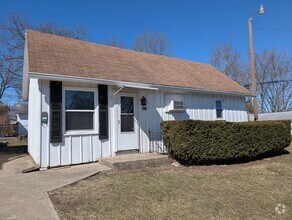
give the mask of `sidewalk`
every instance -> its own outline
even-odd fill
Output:
[[[23,219],[21,220],[30,219],[30,220],[37,219],[59,219],[47,194],[47,192],[95,174],[104,171],[110,170],[110,168],[98,163],[93,163],[69,167],[65,167],[43,171],[34,172],[25,174],[21,173],[22,170],[31,167],[33,163],[28,155],[0,154],[0,219]]]

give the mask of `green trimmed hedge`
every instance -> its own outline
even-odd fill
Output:
[[[239,123],[235,122],[215,121],[179,120],[181,121],[165,121],[161,123],[161,127],[163,135],[163,140],[170,156],[177,160],[181,163],[186,165],[201,164],[214,164],[231,163],[252,160],[267,154],[280,152],[285,148],[289,146],[291,142],[291,125],[290,121],[277,121],[255,122],[243,122]]]

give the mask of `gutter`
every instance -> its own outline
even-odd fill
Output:
[[[35,78],[48,80],[65,81],[73,81],[77,82],[103,84],[114,85],[120,87],[128,87],[153,90],[169,89],[173,89],[182,91],[186,91],[203,93],[229,95],[237,96],[254,97],[254,95],[250,93],[251,94],[233,92],[223,91],[206,90],[190,88],[186,87],[182,87],[163,85],[148,84],[131,82],[119,81],[103,79],[91,78],[84,77],[68,76],[60,75],[56,74],[42,73],[33,72],[29,72],[28,75],[29,78]]]

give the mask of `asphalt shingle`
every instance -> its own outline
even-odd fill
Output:
[[[38,74],[46,73],[67,76],[73,76],[109,80],[159,85],[188,88],[202,90],[228,92],[246,94],[250,95],[249,91],[219,71],[209,65],[180,59],[123,49],[72,39],[30,30],[26,30],[28,50],[29,64],[29,72],[40,73]]]

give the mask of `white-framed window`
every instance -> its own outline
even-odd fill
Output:
[[[223,113],[222,100],[215,100],[216,110],[216,118],[218,119],[222,119],[223,117]]]
[[[96,93],[94,89],[84,89],[79,87],[75,88],[67,88],[65,87],[63,91],[64,109],[64,132],[79,131],[91,131],[95,130],[95,123],[96,97]]]
[[[173,101],[173,109],[176,110],[185,110],[185,102],[183,101]]]

